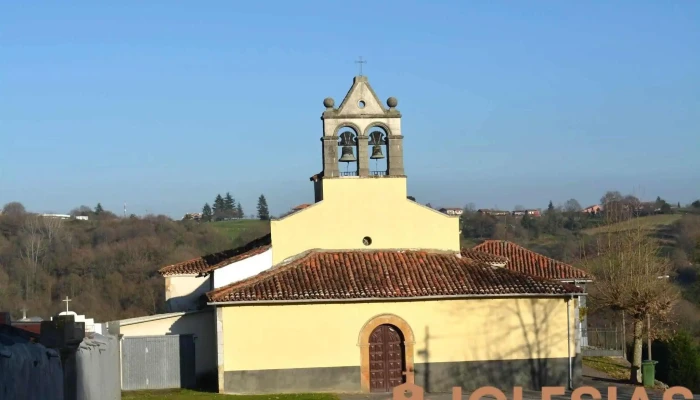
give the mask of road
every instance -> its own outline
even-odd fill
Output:
[[[583,373],[583,386],[591,386],[598,389],[603,399],[608,399],[608,388],[612,386],[617,389],[617,393],[616,400],[631,400],[634,392],[637,386],[617,381],[602,373],[584,366]],[[391,394],[340,394],[340,400],[391,400]],[[424,400],[452,400],[452,393],[429,393],[424,395]],[[522,400],[542,400],[542,393],[539,391],[534,391],[524,390]],[[645,389],[649,400],[663,400],[663,391],[650,389]],[[551,396],[552,400],[571,400],[571,391],[567,391],[563,396]],[[513,393],[512,391],[505,393],[507,400],[513,400]],[[470,393],[462,392],[462,400],[469,400]],[[587,395],[583,395],[582,400],[589,400],[593,398]],[[695,394],[693,400],[700,400],[700,394]],[[483,399],[496,399],[492,396],[484,396]],[[675,396],[674,400],[681,400],[682,396]],[[643,396],[640,400],[644,400]]]

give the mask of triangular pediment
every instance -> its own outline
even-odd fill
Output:
[[[386,114],[388,110],[384,107],[369,83],[366,77],[362,76],[356,76],[352,86],[346,95],[338,109],[336,115],[341,116],[381,115]]]

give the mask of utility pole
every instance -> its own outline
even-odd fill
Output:
[[[648,323],[647,330],[647,339],[648,345],[647,343],[648,349],[648,360],[652,360],[651,345],[652,345],[651,340],[651,321],[650,314],[647,314],[647,325]]]
[[[627,356],[626,352],[627,348],[626,335],[625,312],[624,309],[623,311],[622,309],[622,334],[623,338],[622,342],[623,352],[623,357],[626,361],[627,360]]]

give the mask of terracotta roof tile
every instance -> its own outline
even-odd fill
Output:
[[[471,259],[475,261],[484,262],[490,264],[504,264],[508,262],[508,258],[501,256],[471,249],[461,249],[461,255],[467,258]]]
[[[288,264],[276,267],[252,277],[206,293],[208,300],[212,302],[237,302],[311,300],[342,300],[388,298],[417,298],[435,296],[457,296],[541,294],[546,295],[581,293],[581,289],[569,284],[552,281],[500,268],[494,267],[452,254],[423,251],[384,250],[380,251],[314,251]]]
[[[207,273],[230,264],[264,252],[271,247],[271,235],[267,234],[240,247],[233,249],[207,255],[175,264],[165,266],[157,271],[164,276],[183,274],[196,274]]]
[[[511,270],[536,276],[549,279],[566,280],[580,279],[585,280],[592,278],[582,270],[574,267],[570,265],[534,252],[512,242],[499,240],[488,240],[470,249],[473,251],[479,251],[505,257],[509,260],[505,267]]]

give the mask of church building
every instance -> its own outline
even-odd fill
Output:
[[[212,290],[205,291],[206,304],[215,309],[218,378],[219,392],[231,394],[301,392],[392,392],[392,388],[406,382],[421,385],[426,392],[445,392],[458,385],[467,391],[489,384],[510,391],[515,385],[538,390],[543,386],[575,386],[580,378],[581,361],[576,348],[575,299],[585,292],[571,283],[540,277],[506,268],[507,258],[460,249],[459,216],[440,212],[408,199],[403,149],[404,138],[397,98],[391,97],[382,103],[365,76],[357,76],[339,106],[331,97],[323,101],[321,146],[322,171],[312,176],[315,203],[271,223],[271,234],[256,248],[247,249],[257,257],[264,253],[270,256],[240,277],[215,285],[218,259],[208,265],[172,272],[192,276],[213,273]],[[253,259],[242,253],[236,259]],[[235,271],[236,262],[225,267]],[[407,140],[419,133],[408,133]]]

